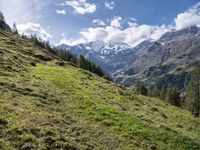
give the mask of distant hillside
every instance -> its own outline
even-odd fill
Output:
[[[158,99],[138,95],[133,92],[117,86],[113,83],[103,79],[89,72],[73,66],[67,62],[63,62],[61,66],[59,65],[61,61],[58,57],[41,48],[29,40],[23,39],[19,36],[6,31],[0,30],[0,128],[0,149],[6,150],[11,149],[68,149],[72,150],[113,149],[125,150],[140,149],[164,149],[176,149],[195,150],[200,149],[200,119],[192,116],[189,112],[176,108],[165,103]]]
[[[187,80],[187,74],[197,66],[200,64],[200,27],[193,26],[188,28],[178,31],[169,32],[163,35],[158,41],[154,42],[143,50],[140,53],[136,54],[135,58],[132,62],[128,67],[121,70],[114,74],[116,81],[126,86],[131,86],[139,80],[144,82],[147,86],[154,87],[157,89],[161,89],[163,85],[168,86],[166,87],[174,86],[179,89],[183,89]]]
[[[137,81],[141,81],[145,83],[149,88],[154,88],[160,90],[164,86],[169,87],[174,86],[181,90],[185,88],[185,84],[187,80],[187,74],[192,70],[198,65],[200,64],[200,28],[196,26],[193,26],[188,28],[177,31],[168,32],[162,36],[159,40],[154,42],[146,41],[142,42],[137,46],[132,48],[122,43],[120,44],[109,44],[99,41],[73,46],[60,45],[59,47],[70,51],[76,54],[82,54],[89,59],[96,63],[113,76],[114,80],[122,85],[126,87],[134,87]]]

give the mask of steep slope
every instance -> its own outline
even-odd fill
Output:
[[[0,149],[71,149],[73,150],[78,149],[82,150],[87,149],[117,149],[121,150],[132,149],[178,149],[195,150],[200,149],[200,119],[192,117],[189,112],[171,106],[157,99],[137,95],[132,91],[127,90],[117,86],[113,83],[98,77],[95,75],[71,65],[66,62],[64,66],[58,66],[59,59],[27,40],[22,39],[18,36],[0,30],[0,128]]]
[[[161,89],[163,85],[168,86],[175,86],[179,88],[179,89],[183,89],[185,85],[187,78],[187,73],[194,69],[200,62],[200,28],[195,26],[191,26],[193,27],[188,28],[178,31],[169,32],[163,35],[160,39],[144,49],[140,53],[136,54],[135,58],[130,65],[126,68],[119,71],[115,73],[114,77],[116,81],[126,86],[132,86],[138,80],[145,81],[146,85],[154,87],[157,89]]]

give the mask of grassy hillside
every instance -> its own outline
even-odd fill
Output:
[[[137,95],[133,92],[119,87],[112,83],[86,71],[73,66],[66,62],[64,66],[57,65],[60,60],[43,49],[39,48],[30,42],[10,33],[0,31],[0,149],[70,149],[74,150],[78,149],[83,150],[96,149],[109,150],[114,149],[118,150],[147,149],[155,150],[160,149],[196,150],[200,149],[200,119],[192,117],[189,112],[176,108],[165,103],[158,99]]]

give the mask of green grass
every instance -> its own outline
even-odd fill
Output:
[[[55,66],[42,66],[37,67],[34,71],[34,74],[39,77],[48,81],[58,88],[61,92],[69,91],[74,94],[69,96],[70,100],[65,107],[72,111],[73,116],[78,120],[83,119],[89,124],[97,124],[105,129],[109,133],[114,135],[119,138],[124,149],[130,149],[138,146],[148,150],[149,146],[156,147],[160,149],[173,149],[178,147],[180,149],[199,148],[198,139],[198,134],[195,134],[191,135],[191,131],[188,131],[181,128],[179,130],[179,126],[185,126],[181,121],[178,125],[175,119],[179,116],[183,119],[187,116],[195,122],[196,120],[191,117],[188,113],[177,109],[177,108],[170,107],[156,99],[152,99],[136,95],[130,91],[127,91],[116,87],[116,85],[110,83],[91,74],[84,71],[78,70],[70,66],[64,68]],[[169,114],[169,118],[165,116]],[[143,106],[143,113],[141,110]],[[198,126],[199,121],[198,119],[197,124]]]
[[[167,104],[156,98],[151,98],[135,94],[134,91],[127,90],[118,86],[91,73],[67,64],[63,67],[56,65],[59,60],[43,49],[41,49],[30,42],[12,34],[0,31],[0,115],[0,149],[73,149],[78,149],[82,150],[95,149],[109,150],[114,149],[124,150],[141,149],[159,149],[196,150],[200,149],[200,119],[194,117],[188,112]],[[36,54],[52,58],[52,61],[46,62],[37,58]],[[30,62],[36,62],[37,66],[32,66]]]

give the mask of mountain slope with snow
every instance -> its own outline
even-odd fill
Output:
[[[85,44],[81,44],[74,46],[68,46],[63,44],[63,45],[58,46],[59,48],[68,50],[77,55],[83,55],[87,58],[91,60],[104,69],[106,72],[111,74],[115,72],[120,69],[127,67],[134,58],[135,53],[135,49],[124,43],[114,43],[116,44],[107,43],[100,41],[96,41],[94,42],[90,42]]]
[[[127,68],[121,70],[114,74],[116,81],[126,86],[131,86],[139,80],[145,82],[147,86],[153,87],[157,89],[161,89],[163,85],[168,86],[175,86],[179,88],[179,89],[183,89],[185,85],[187,78],[187,73],[194,69],[196,66],[200,64],[200,28],[196,27],[197,26],[194,26],[178,31],[169,32],[163,35],[158,41],[154,42],[148,47],[142,50],[141,53],[136,54],[135,58]]]

